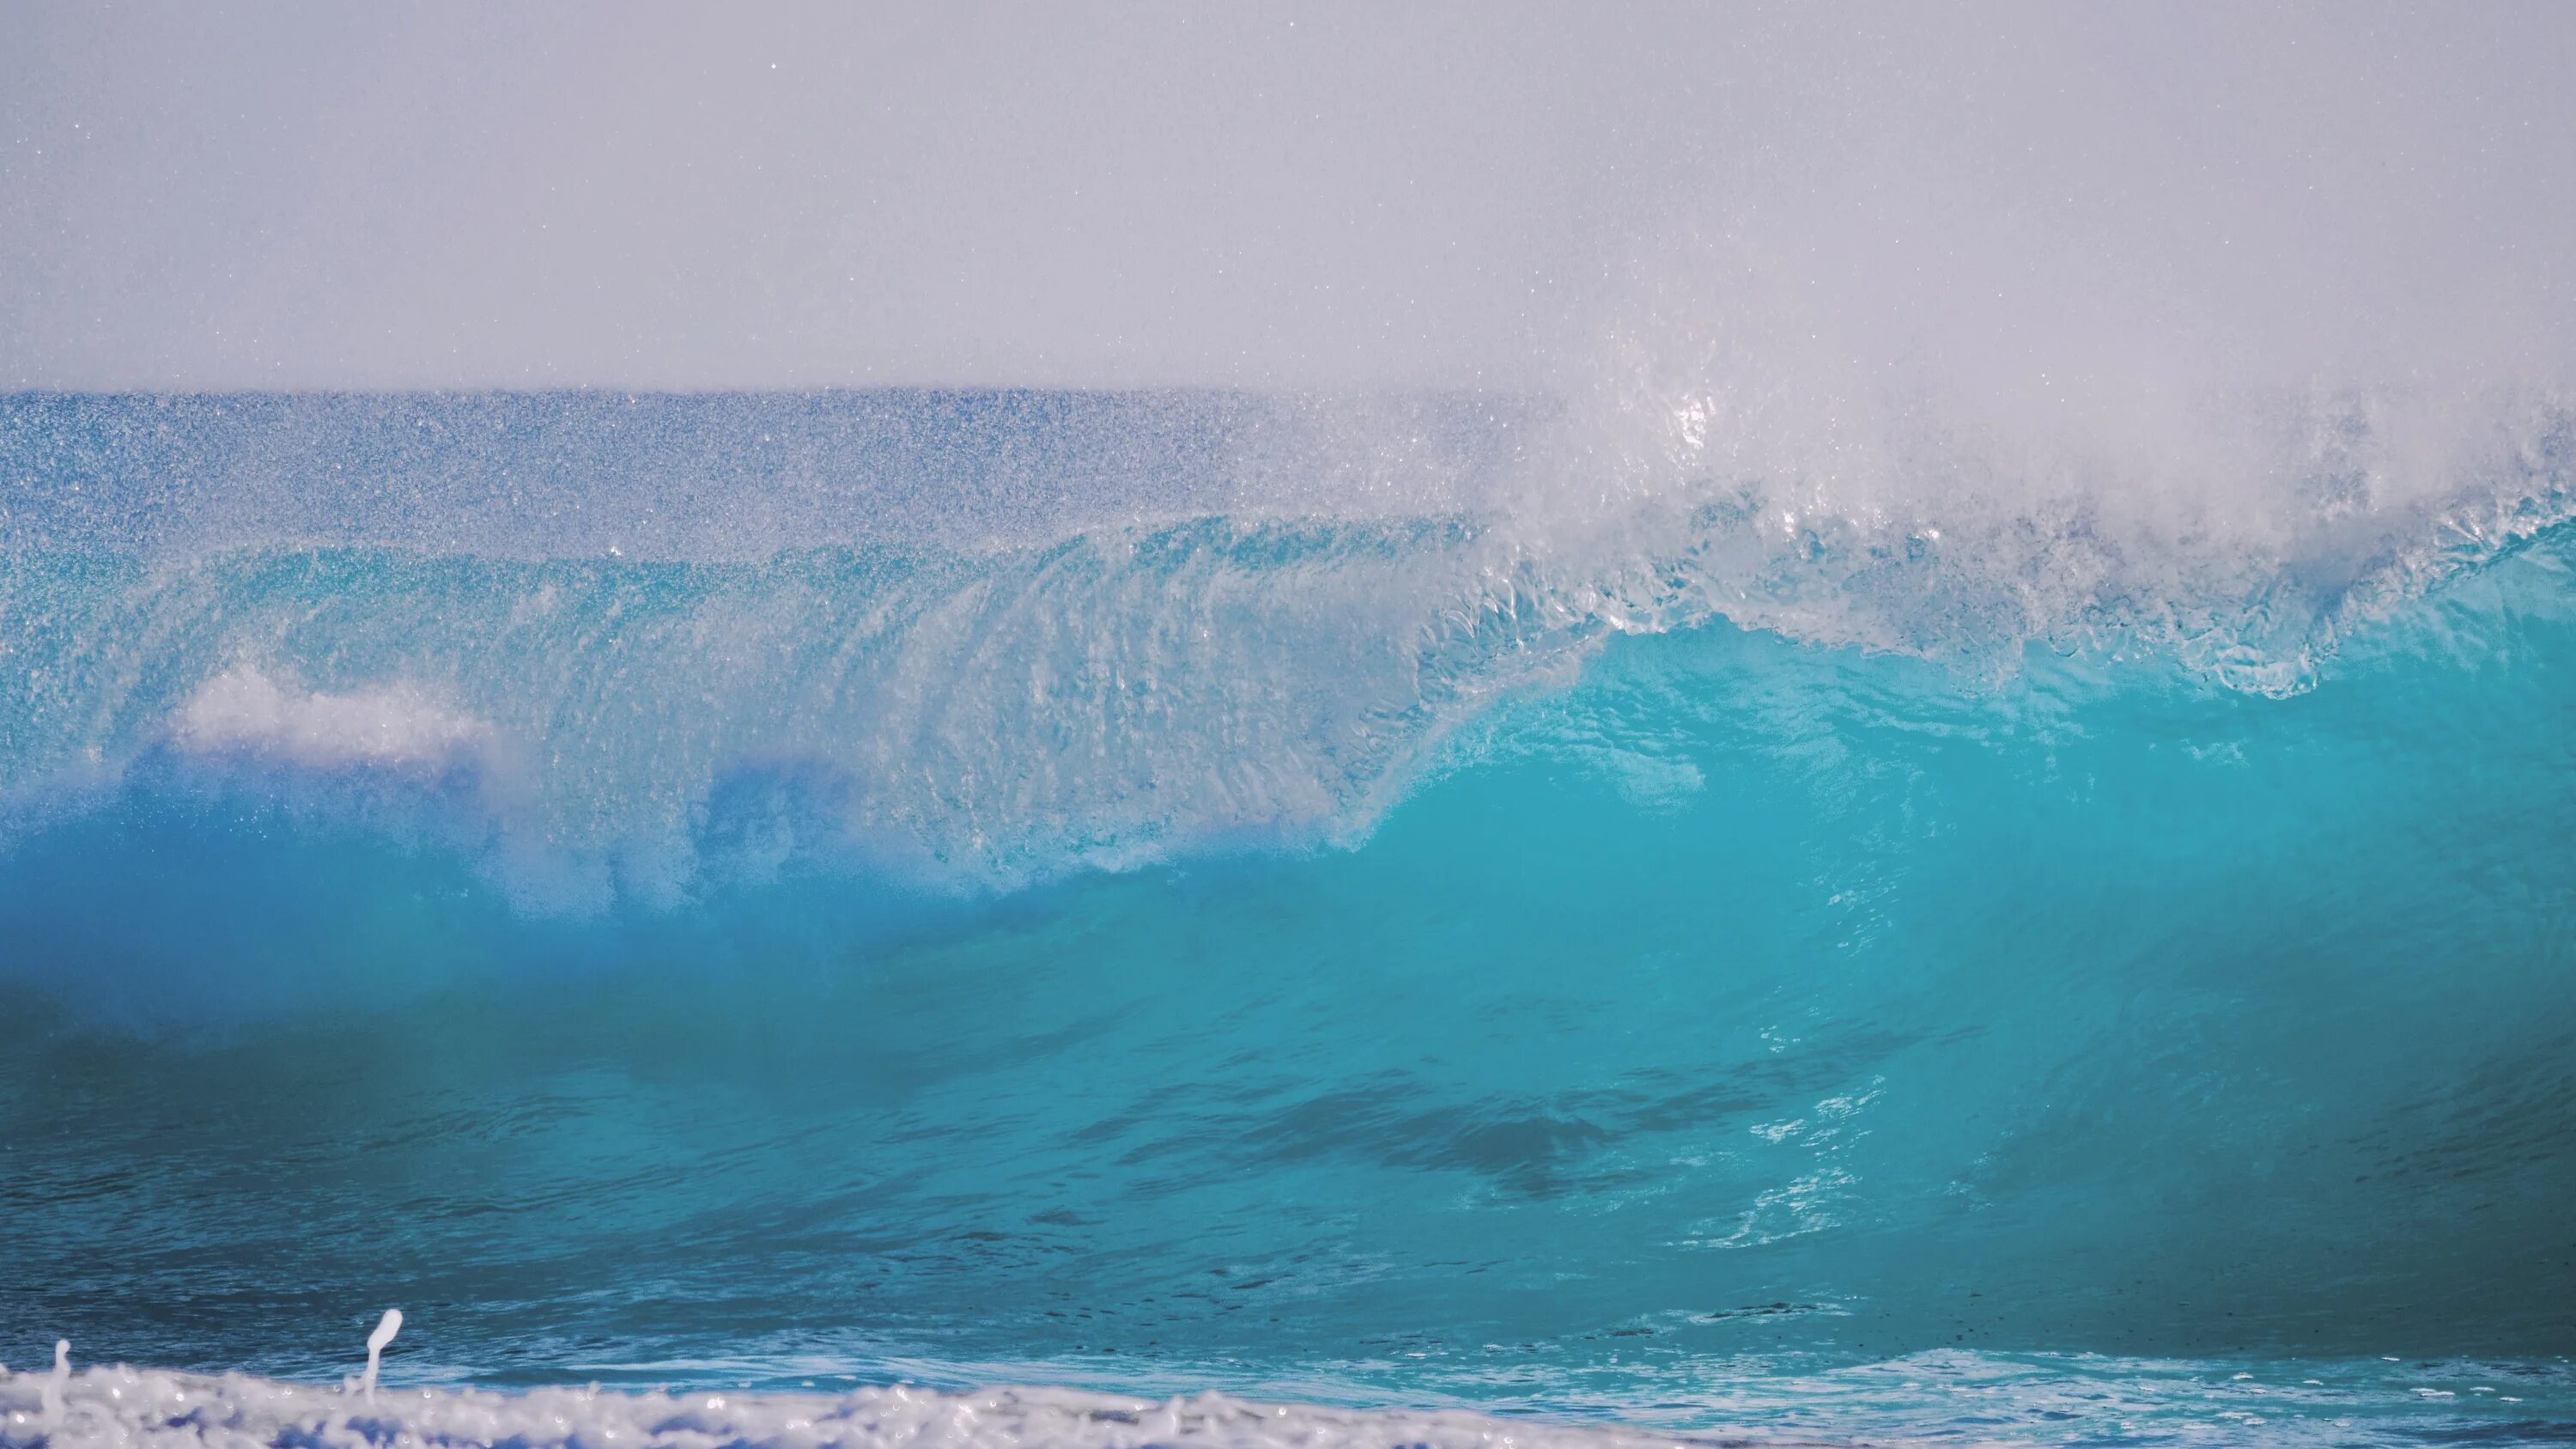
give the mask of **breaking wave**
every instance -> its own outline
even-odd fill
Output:
[[[102,1433],[620,1442],[1489,1443],[1494,1422],[1384,1407],[1440,1402],[1511,1414],[1514,1441],[1765,1432],[2035,1434],[2185,1422],[2328,1440],[2563,1433],[2576,1138],[2568,1124],[2576,627],[2568,414],[2544,398],[2450,411],[2380,400],[2237,409],[2230,485],[2050,444],[2021,459],[1973,428],[1801,454],[1747,397],[1651,386],[1597,416],[1590,402],[1114,397],[12,399],[0,418],[0,1332],[175,1371],[83,1371],[61,1409]],[[404,1306],[377,1416],[299,1381],[345,1371],[348,1303]],[[979,1393],[998,1381],[1379,1405],[1350,1412]],[[26,1372],[0,1383],[13,1444],[47,1408]]]
[[[579,873],[623,855],[639,877],[689,878],[712,837],[832,846],[910,871],[1008,887],[1083,864],[1122,868],[1196,849],[1360,840],[1454,728],[1515,693],[1565,686],[1606,639],[1718,622],[1942,662],[1975,689],[2043,654],[2164,659],[2230,688],[2279,695],[2307,689],[2352,630],[2547,533],[2570,512],[2576,421],[2556,404],[2507,407],[2437,446],[2418,411],[2345,399],[2244,428],[2226,487],[2148,487],[2145,472],[2003,474],[1956,439],[1891,455],[1856,447],[1835,466],[1754,447],[1771,429],[1756,402],[1684,390],[1613,410],[1628,432],[1571,426],[1570,411],[1456,398],[1368,408],[1219,397],[1082,398],[22,400],[0,452],[17,472],[0,597],[13,683],[0,698],[0,797],[26,804],[185,758],[466,777],[487,829]],[[981,490],[1027,491],[1027,455],[1088,488],[1037,540],[961,537]],[[1345,459],[1303,490],[1276,486],[1281,456]],[[936,465],[972,443],[945,510],[903,501],[940,488]],[[825,447],[851,449],[858,473],[801,486]],[[690,474],[732,438],[767,461]],[[1268,508],[1217,515],[1189,509],[1259,496]]]

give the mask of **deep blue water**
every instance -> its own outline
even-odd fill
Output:
[[[2007,1367],[2385,1389],[2388,1435],[2576,1435],[2576,587],[2576,533],[2543,521],[2318,628],[2284,626],[2287,561],[2241,639],[2299,641],[2290,686],[2263,688],[2133,624],[1908,650],[1745,626],[1722,609],[1612,619],[1550,570],[1495,563],[1497,526],[1469,510],[1254,516],[1200,506],[1238,484],[1245,401],[1175,454],[1100,460],[1098,402],[961,401],[980,458],[1030,429],[1107,509],[993,540],[869,525],[864,477],[736,557],[701,545],[778,474],[735,483],[645,545],[568,535],[380,460],[367,505],[329,516],[327,488],[172,490],[172,458],[312,457],[407,406],[450,421],[598,402],[324,402],[153,435],[149,401],[23,399],[9,405],[0,581],[0,1360],[33,1364],[64,1334],[89,1358],[296,1377],[336,1374],[383,1305],[409,1315],[388,1379],[794,1385],[819,1378],[1149,1386],[1763,1425],[1745,1382],[1878,1426],[1967,1434],[1978,1420],[1897,1381]],[[610,484],[495,444],[596,521]],[[711,425],[663,412],[648,457],[684,476],[666,441]],[[875,400],[874,407],[951,438],[919,400]],[[1460,476],[1494,465],[1473,443],[1443,445]],[[1957,579],[1914,590],[1956,618]]]

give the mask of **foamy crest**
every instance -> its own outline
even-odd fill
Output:
[[[1361,840],[1454,729],[1499,698],[1572,680],[1607,638],[1726,621],[1799,640],[1942,660],[1968,681],[2005,678],[2037,648],[2148,658],[2265,695],[2310,688],[2346,644],[2420,595],[2576,516],[2576,390],[2477,381],[2289,386],[2177,367],[2133,383],[2099,353],[2050,360],[2045,408],[2009,367],[1947,369],[1967,320],[1938,316],[1928,359],[1762,292],[1751,261],[1692,283],[1655,268],[1553,402],[1359,407],[1313,400],[985,398],[347,400],[169,405],[224,477],[277,476],[275,507],[224,540],[156,538],[144,521],[179,518],[192,455],[135,399],[12,404],[24,445],[0,456],[55,480],[0,522],[0,801],[31,814],[171,755],[413,775],[471,772],[468,833],[508,847],[511,880],[585,881],[536,893],[592,909],[626,889],[679,900],[711,859],[755,879],[816,853],[1004,888],[1079,867],[1126,868],[1209,847]],[[673,439],[729,449],[744,437],[782,439],[774,471],[721,472]],[[835,541],[837,523],[912,510],[930,523]],[[808,510],[729,539],[726,520],[774,502]],[[326,453],[366,460],[374,481],[326,489]],[[847,456],[864,475],[809,489],[796,479]],[[96,434],[131,441],[100,461],[54,442]],[[956,457],[984,467],[952,498],[934,485]],[[984,523],[1009,515],[1033,533],[1000,544]],[[261,472],[284,439],[306,450]]]
[[[357,765],[426,766],[445,763],[480,748],[490,737],[490,726],[472,715],[445,706],[406,681],[343,694],[296,691],[281,686],[255,665],[240,664],[210,679],[177,711],[170,737],[189,752],[250,754],[319,770]]]

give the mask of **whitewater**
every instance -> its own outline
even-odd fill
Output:
[[[2576,805],[2576,410],[2536,389],[2263,390],[2202,398],[2138,451],[2113,427],[1999,433],[1919,396],[1835,416],[1729,368],[1614,370],[1593,394],[897,391],[781,394],[15,395],[0,407],[0,1443],[1447,1445],[1781,1442],[2562,1442],[2576,1431],[2576,1117],[2576,866],[2564,846]],[[385,1308],[404,1313],[375,1389],[352,1378]]]

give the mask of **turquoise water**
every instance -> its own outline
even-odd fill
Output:
[[[23,477],[0,588],[7,835],[0,892],[0,1361],[37,1366],[66,1335],[84,1360],[329,1380],[387,1304],[406,1312],[387,1382],[732,1387],[1039,1384],[1523,1413],[1754,1433],[2117,1440],[2142,1434],[2528,1441],[2576,1436],[2576,851],[2576,536],[2554,524],[2384,570],[2421,582],[2372,593],[2357,566],[2271,559],[2220,647],[2095,599],[2084,628],[1984,634],[1990,591],[1932,545],[1881,563],[1954,572],[1870,595],[1918,599],[1892,646],[1665,605],[1652,621],[1461,514],[1093,521],[1038,543],[846,538],[747,559],[435,544],[408,511],[356,538],[117,539],[139,515],[64,502],[65,480],[120,476],[97,453]],[[13,458],[64,426],[22,403]]]

